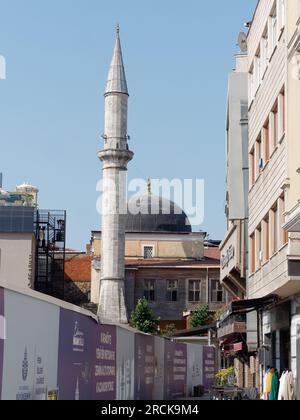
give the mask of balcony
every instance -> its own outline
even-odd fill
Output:
[[[229,323],[229,324],[218,329],[218,338],[221,339],[225,338],[234,334],[246,334],[247,330],[247,326],[246,322],[235,322],[236,321]]]

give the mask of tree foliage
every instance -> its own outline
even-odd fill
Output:
[[[169,324],[161,331],[161,335],[164,337],[168,338],[172,336],[177,330],[176,325],[174,324]]]
[[[145,333],[152,334],[157,333],[160,319],[155,317],[153,311],[150,306],[148,301],[144,298],[139,300],[132,314],[131,319],[132,325],[140,331]]]
[[[192,317],[191,322],[192,327],[195,328],[207,325],[210,319],[209,308],[209,306],[207,305],[202,305],[195,311]]]
[[[231,385],[234,385],[235,381],[235,371],[234,367],[230,367],[230,368],[220,370],[216,375],[216,379],[218,383],[218,385],[223,387]]]

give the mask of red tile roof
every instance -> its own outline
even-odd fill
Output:
[[[218,248],[209,248],[204,251],[204,260],[191,260],[169,259],[126,259],[125,263],[127,269],[134,268],[141,268],[145,267],[154,268],[162,268],[166,267],[171,268],[181,267],[192,268],[199,268],[219,266],[220,264],[220,252]],[[84,255],[78,255],[65,260],[65,272],[66,280],[77,282],[91,282],[91,269],[92,257]]]
[[[91,266],[92,258],[89,256],[80,256],[82,255],[71,258],[65,261],[65,278],[70,281],[77,282],[91,282]]]
[[[219,248],[208,248],[204,249],[204,256],[207,258],[218,260],[220,263],[221,254]]]

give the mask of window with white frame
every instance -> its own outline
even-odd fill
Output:
[[[148,245],[147,246],[143,246],[143,253],[144,259],[150,259],[154,258],[154,246]]]
[[[264,125],[262,132],[263,148],[264,152],[263,153],[264,159],[264,163],[266,163],[269,161],[270,157],[270,125],[269,118],[268,116],[267,120]]]
[[[252,66],[249,73],[249,90],[250,104],[254,98],[255,94],[255,90],[254,73],[254,65],[252,65]]]
[[[178,298],[178,280],[167,280],[167,289],[166,298],[167,302],[177,302]]]
[[[280,32],[285,28],[285,13],[286,1],[284,0],[276,0],[276,4],[278,19],[278,28]],[[279,32],[279,37],[280,35],[280,33]]]
[[[256,266],[257,268],[261,267],[263,260],[262,240],[262,228],[261,224],[260,224],[257,229],[255,234],[256,248]]]
[[[261,82],[261,61],[260,50],[258,50],[254,60],[254,95],[256,95],[256,94]]]
[[[286,115],[285,108],[285,89],[283,88],[278,98],[278,133],[279,139],[280,141],[285,133],[285,119]]]
[[[269,17],[268,27],[269,49],[269,60],[270,60],[277,45],[278,41],[278,23],[277,12],[276,3],[270,16]]]
[[[261,68],[261,77],[262,79],[266,71],[268,64],[268,37],[267,28],[261,40],[260,47]]]
[[[202,293],[201,292],[202,281],[200,280],[189,280],[189,302],[194,302],[192,303],[201,302]]]

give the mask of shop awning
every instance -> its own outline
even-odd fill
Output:
[[[172,338],[179,337],[189,337],[198,336],[202,334],[208,333],[209,330],[216,330],[216,323],[212,323],[212,324],[195,328],[179,331],[177,331],[172,334],[171,335]]]
[[[230,304],[227,310],[222,314],[220,318],[220,322],[224,322],[228,317],[235,314],[252,312],[266,307],[276,303],[279,301],[279,297],[276,295],[270,295],[265,297],[257,299],[246,300],[234,301]]]

